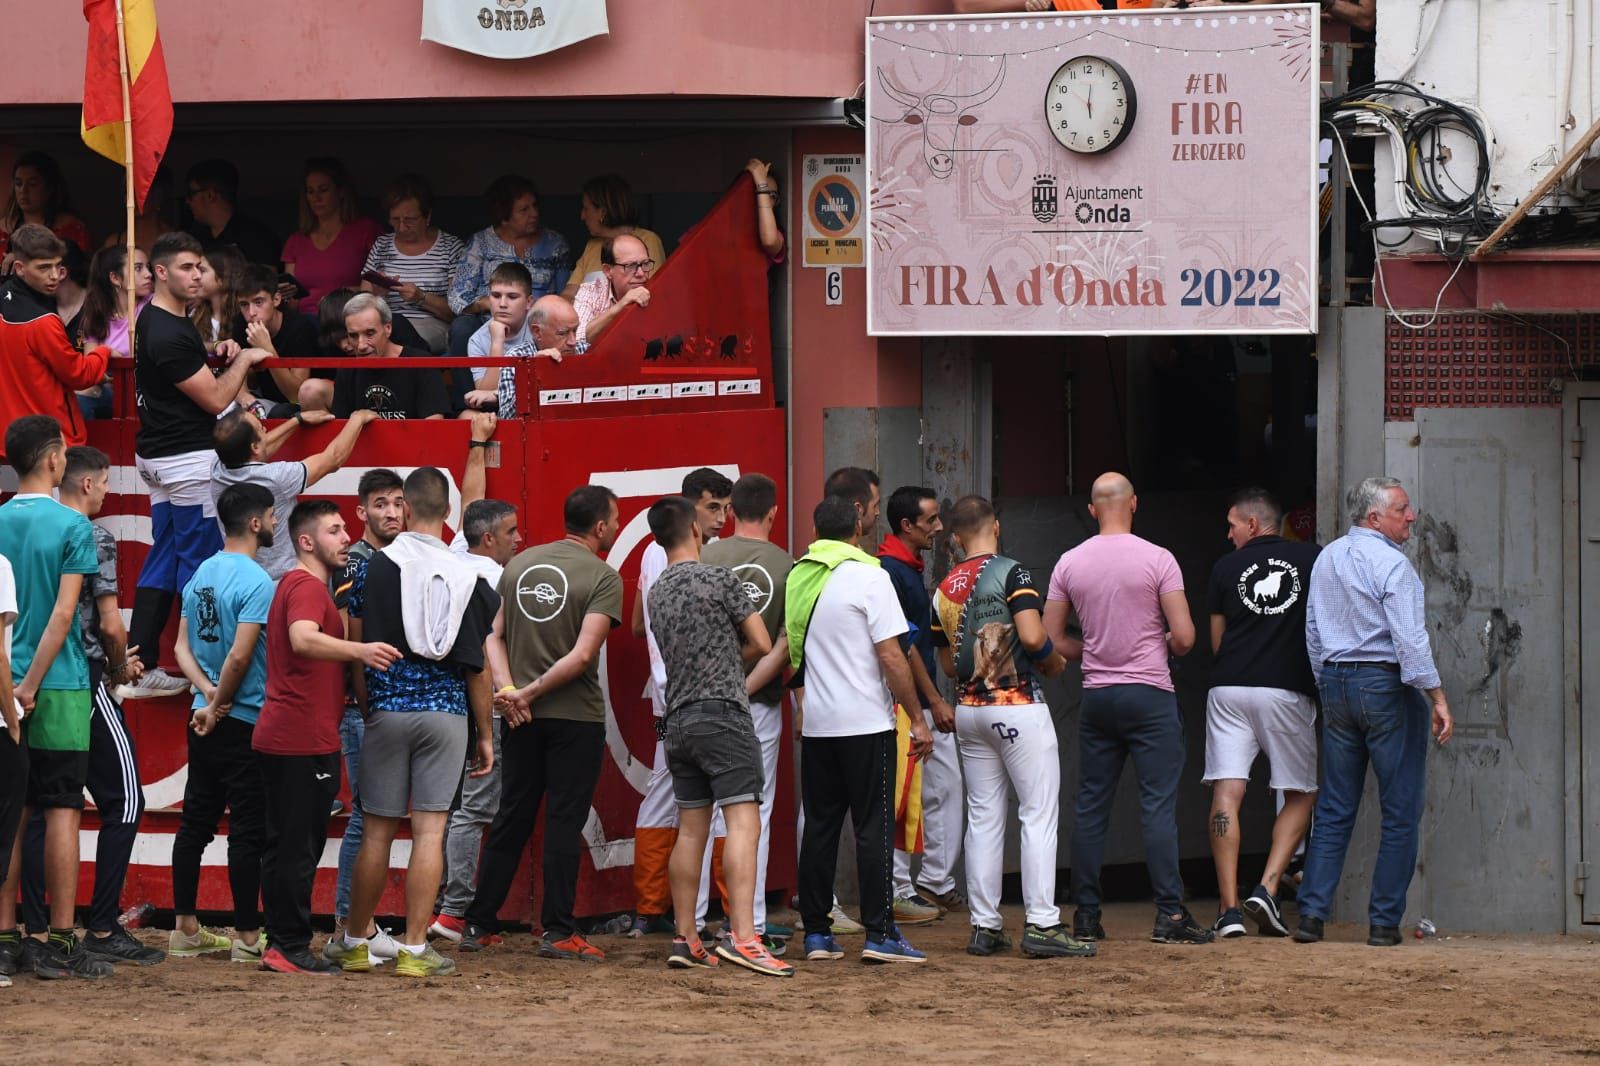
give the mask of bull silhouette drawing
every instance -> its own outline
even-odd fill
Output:
[[[956,143],[961,130],[976,124],[980,120],[973,110],[994,97],[1004,80],[1006,59],[1002,56],[998,60],[998,70],[988,86],[973,93],[957,94],[931,92],[916,94],[895,87],[881,68],[877,72],[878,81],[889,97],[907,108],[900,118],[889,120],[921,127],[925,160],[933,176],[940,179],[947,178],[953,172],[956,152],[963,150]]]

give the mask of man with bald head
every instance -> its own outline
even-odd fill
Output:
[[[588,346],[578,344],[579,319],[573,305],[563,297],[553,294],[538,298],[527,313],[525,340],[508,344],[503,336],[492,338],[488,354],[493,360],[509,356],[550,358],[559,363],[566,356],[579,353]],[[476,383],[476,388],[465,397],[467,410],[489,410],[492,404],[500,419],[516,418],[516,367],[487,367]]]
[[[1183,904],[1175,810],[1177,789],[1186,754],[1183,728],[1167,657],[1188,653],[1196,638],[1179,567],[1170,552],[1132,534],[1137,499],[1131,481],[1114,471],[1095,479],[1089,508],[1100,532],[1063,555],[1053,571],[1044,612],[1045,629],[1056,646],[1069,658],[1082,658],[1084,695],[1080,719],[1080,782],[1071,852],[1072,890],[1076,902],[1073,937],[1082,940],[1102,940],[1100,877],[1107,826],[1124,762],[1131,754],[1139,787],[1146,860],[1158,910],[1151,939],[1165,944],[1209,943],[1215,934],[1195,921]],[[1076,609],[1082,639],[1067,636],[1067,618]]]
[[[651,298],[646,285],[657,265],[641,240],[633,235],[619,235],[607,239],[601,249],[601,276],[590,279],[580,286],[573,301],[579,320],[577,342],[581,345],[596,341],[628,305],[646,306]]]

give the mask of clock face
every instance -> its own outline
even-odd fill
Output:
[[[1106,152],[1120,144],[1132,130],[1136,115],[1136,96],[1134,87],[1125,70],[1115,62],[1099,56],[1083,55],[1069,60],[1056,71],[1047,87],[1045,114],[1051,133],[1061,145],[1071,151],[1087,154]]]

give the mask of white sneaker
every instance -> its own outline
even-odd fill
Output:
[[[400,948],[398,944],[387,929],[379,926],[371,937],[367,940],[370,960],[374,966],[380,965],[387,961],[397,958]]]
[[[864,926],[849,917],[840,906],[836,904],[830,913],[831,931],[834,936],[845,935],[859,935],[865,932]]]
[[[117,685],[114,695],[121,701],[168,696],[191,689],[187,679],[170,675],[159,667],[154,667],[144,673],[137,683]]]

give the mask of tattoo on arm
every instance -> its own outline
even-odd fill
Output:
[[[1228,814],[1222,810],[1213,814],[1212,823],[1213,834],[1219,839],[1227,837],[1229,833],[1231,822]]]

